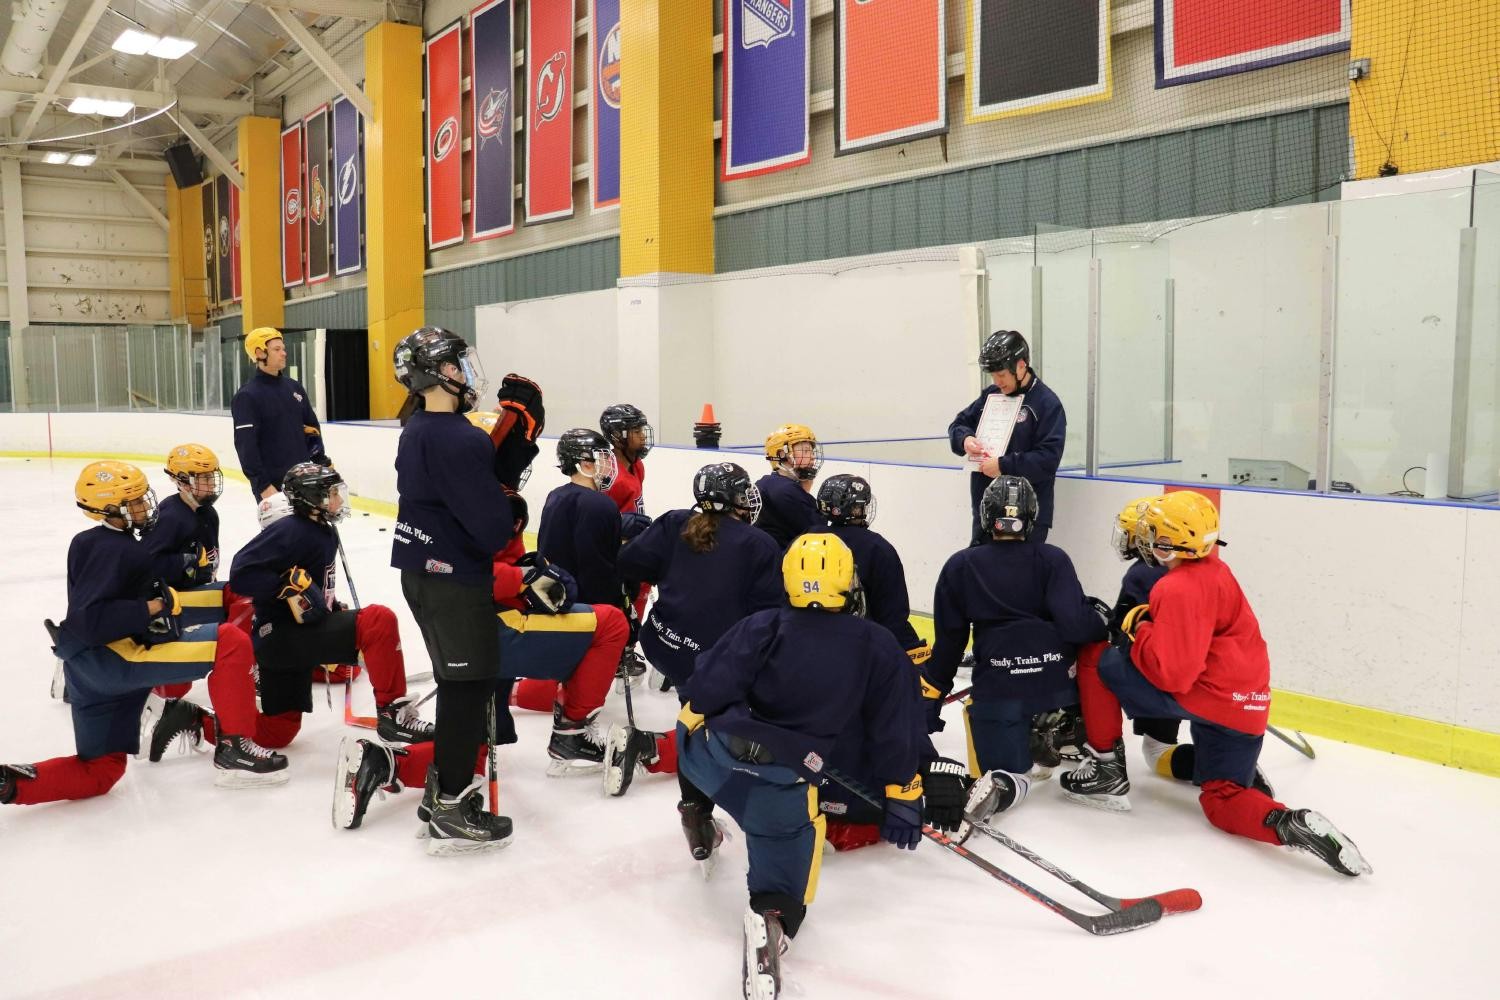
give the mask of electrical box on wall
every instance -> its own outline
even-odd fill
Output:
[[[1311,478],[1308,472],[1293,463],[1279,460],[1238,459],[1232,458],[1228,460],[1229,481],[1235,485],[1252,486],[1275,489],[1306,490]]]

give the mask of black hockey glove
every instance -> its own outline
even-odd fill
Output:
[[[652,523],[652,519],[647,515],[635,512],[621,512],[621,531],[622,543],[628,542],[644,533]]]
[[[333,468],[334,464],[331,458],[325,453],[320,452],[310,456],[309,461],[324,468]]]
[[[554,566],[539,553],[528,553],[515,564],[525,569],[522,580],[522,595],[528,610],[533,613],[555,614],[569,607],[571,603],[566,574]]]
[[[497,395],[497,404],[504,419],[498,422],[493,433],[497,445],[516,428],[527,442],[534,442],[542,433],[545,423],[545,413],[541,389],[535,382],[515,373],[509,373],[504,377]]]
[[[314,624],[326,615],[327,603],[322,589],[313,583],[311,576],[300,567],[292,567],[281,574],[277,599],[286,601],[294,619],[299,624]]]
[[[966,767],[955,760],[940,757],[928,763],[925,768],[923,778],[925,797],[925,821],[934,828],[954,833],[963,819],[968,792],[973,783]]]
[[[162,602],[162,610],[148,621],[148,631],[154,641],[172,641],[180,637],[180,624],[176,616],[181,615],[182,607],[178,593],[163,580],[156,580],[149,599],[156,599]]]

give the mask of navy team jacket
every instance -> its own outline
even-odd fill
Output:
[[[866,527],[843,525],[826,528],[849,546],[854,555],[857,573],[865,592],[867,608],[866,617],[887,628],[903,649],[910,650],[923,644],[909,622],[910,606],[903,565],[894,547],[881,535]]]
[[[537,549],[545,558],[569,571],[578,582],[580,603],[621,606],[624,599],[617,563],[621,544],[621,517],[619,509],[609,495],[569,481],[551,491],[544,504],[539,527]]]
[[[824,530],[826,523],[812,494],[803,489],[799,481],[773,472],[762,477],[756,484],[762,496],[762,508],[755,525],[770,535],[784,553],[793,539],[806,532]]]
[[[123,638],[147,636],[149,619],[147,604],[156,579],[151,552],[131,533],[100,524],[73,536],[67,558],[67,613],[61,627],[85,646],[100,646]]]
[[[229,584],[235,593],[250,598],[254,603],[257,626],[267,623],[290,624],[295,621],[285,600],[278,599],[282,573],[293,567],[299,567],[308,573],[314,584],[322,588],[325,596],[330,598],[334,591],[337,543],[333,528],[298,513],[273,522],[237,552],[231,566]]]
[[[1022,476],[1031,483],[1037,495],[1039,509],[1037,527],[1050,528],[1053,522],[1054,482],[1066,441],[1066,417],[1064,409],[1056,394],[1030,371],[1031,381],[1023,393],[1024,401],[1005,454],[1000,459],[1001,474]],[[998,392],[998,387],[991,385],[986,387],[975,401],[955,416],[948,429],[951,450],[957,455],[964,455],[963,441],[974,433],[988,397]],[[970,489],[972,506],[976,511],[984,490],[992,480],[978,471],[971,473]]]
[[[303,385],[285,375],[272,375],[259,371],[235,393],[231,403],[235,448],[242,468],[257,499],[268,485],[280,490],[286,471],[294,465],[324,453],[320,433],[307,433],[306,426],[319,432],[320,426]]]
[[[155,574],[176,589],[185,589],[206,583],[213,574],[204,566],[199,578],[189,582],[186,575],[187,566],[198,564],[201,549],[207,553],[212,566],[216,567],[218,562],[219,518],[215,507],[200,505],[195,511],[178,495],[171,495],[159,503],[159,519],[154,528],[143,536],[142,542],[153,557]]]

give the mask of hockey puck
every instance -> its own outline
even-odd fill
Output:
[[[378,531],[383,533],[387,530],[384,526],[378,529]]]

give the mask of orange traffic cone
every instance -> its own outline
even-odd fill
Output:
[[[722,429],[715,416],[712,403],[705,403],[699,421],[694,424],[693,435],[697,447],[701,449],[715,449],[719,447]]]

